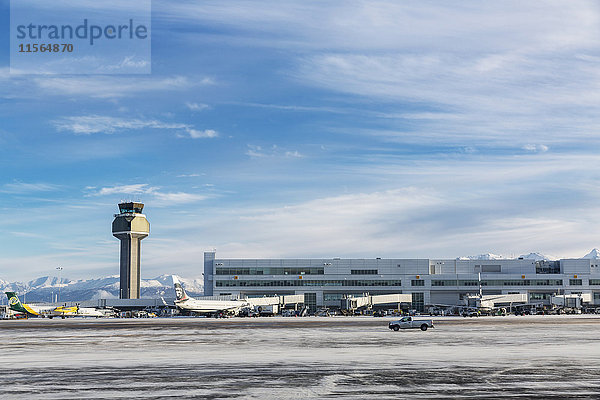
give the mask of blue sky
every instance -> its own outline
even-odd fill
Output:
[[[152,75],[9,75],[8,0],[1,0],[0,110],[0,280],[24,280],[53,273],[59,264],[70,279],[118,274],[118,241],[111,236],[110,223],[121,199],[143,200],[152,233],[143,243],[142,276],[146,278],[169,272],[193,278],[202,275],[202,251],[216,247],[219,257],[350,257],[447,258],[491,252],[512,256],[535,251],[560,257],[580,257],[598,245],[600,157],[600,6],[595,1],[504,2],[290,1],[152,1]]]

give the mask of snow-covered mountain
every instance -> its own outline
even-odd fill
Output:
[[[492,253],[485,253],[487,254],[482,254],[475,256],[469,256],[459,257],[458,260],[498,260],[505,259],[507,258],[501,255],[497,255]]]
[[[520,255],[519,258],[535,260],[536,261],[545,261],[543,260],[550,261],[555,260],[555,258],[550,256],[544,255],[540,253],[534,252],[533,252],[526,255]]]
[[[475,256],[466,256],[457,258],[457,260],[490,260],[513,259],[510,257],[505,257],[501,255],[497,255],[492,253],[488,253]],[[558,259],[557,257],[545,255],[537,252],[532,252],[528,254],[521,255],[517,258],[529,259],[539,261],[545,260],[549,261],[553,261]],[[586,255],[581,258],[585,259],[600,259],[600,249],[595,248]]]
[[[49,301],[57,295],[60,285],[60,300],[65,301],[80,301],[104,298],[118,298],[120,287],[118,274],[101,278],[82,280],[71,280],[62,278],[60,283],[58,278],[46,276],[32,280],[26,283],[18,282],[10,283],[0,279],[0,288],[1,292],[14,291],[25,297],[27,301]],[[141,280],[140,294],[142,298],[154,298],[162,296],[174,296],[172,275],[162,275],[155,278]],[[190,279],[177,276],[188,293],[192,296],[203,295],[203,279]]]
[[[600,259],[600,250],[596,248],[594,248],[594,249],[584,256],[581,258],[588,259]]]

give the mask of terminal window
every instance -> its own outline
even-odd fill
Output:
[[[372,287],[377,286],[401,286],[401,280],[307,280],[245,280],[240,279],[236,280],[215,280],[215,287],[245,287],[294,286],[368,286]]]
[[[424,281],[422,280],[411,280],[411,286],[424,286]]]
[[[501,271],[501,265],[482,265],[481,268],[481,272],[486,273],[500,273]]]
[[[457,286],[459,285],[458,280],[432,280],[431,283],[432,286]]]
[[[317,294],[315,293],[304,293],[304,303],[308,308],[308,309],[313,311],[316,310],[317,306]]]
[[[413,308],[420,312],[424,312],[424,293],[412,293],[412,304]]]
[[[324,275],[324,267],[236,267],[216,267],[216,275]]]
[[[547,300],[551,299],[552,295],[551,293],[530,293],[530,300]]]
[[[574,286],[578,286],[582,285],[582,279],[570,279],[569,281],[569,285]]]
[[[559,274],[560,272],[560,262],[556,261],[537,261],[536,264],[536,274]]]
[[[374,275],[378,274],[378,270],[374,269],[369,269],[365,270],[351,270],[351,274],[354,275]]]

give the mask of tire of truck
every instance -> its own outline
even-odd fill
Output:
[[[422,331],[426,331],[428,328],[427,324],[422,324],[420,328]]]
[[[399,326],[395,325],[392,329],[395,331],[399,331],[400,327],[399,329]]]

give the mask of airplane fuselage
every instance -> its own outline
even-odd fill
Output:
[[[250,303],[241,300],[237,301],[209,300],[202,300],[187,298],[187,299],[175,301],[175,305],[181,309],[194,312],[203,313],[216,313],[226,311],[233,311],[238,310],[244,307],[249,307]]]

